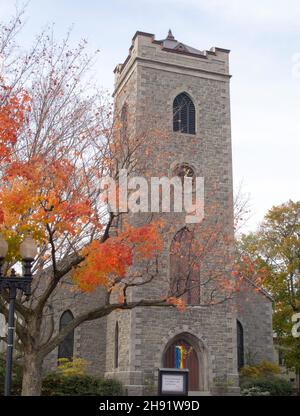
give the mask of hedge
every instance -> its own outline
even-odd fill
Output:
[[[291,396],[293,392],[293,388],[291,383],[287,380],[282,378],[273,376],[274,377],[256,378],[250,379],[242,381],[241,390],[242,395],[248,391],[249,389],[256,388],[262,392],[269,392],[270,396]]]
[[[122,384],[118,381],[113,379],[107,379],[85,375],[65,375],[57,371],[46,375],[43,379],[42,388],[42,395],[47,396],[119,396],[123,394]],[[12,395],[21,395],[22,383],[22,366],[14,362],[12,390]],[[5,358],[0,354],[0,396],[3,395],[4,390],[5,370]]]
[[[43,379],[42,394],[44,396],[118,396],[122,395],[123,391],[121,383],[116,380],[99,378],[86,375],[79,375],[67,376],[54,372],[49,374]]]

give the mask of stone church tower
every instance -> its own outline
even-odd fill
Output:
[[[205,206],[208,224],[212,224],[221,217],[221,222],[230,243],[223,247],[221,262],[216,259],[219,254],[213,248],[206,261],[207,269],[218,268],[230,271],[232,259],[233,223],[231,139],[230,125],[229,62],[229,50],[214,48],[208,51],[201,51],[177,41],[169,30],[168,38],[158,41],[152,34],[141,32],[135,33],[127,60],[115,68],[115,104],[117,111],[127,106],[132,112],[133,129],[137,132],[146,131],[150,123],[160,130],[167,133],[168,138],[155,137],[155,132],[149,139],[147,156],[141,159],[137,167],[137,173],[146,176],[171,177],[182,169],[205,180]],[[250,338],[249,331],[257,331],[253,336],[262,352],[261,357],[272,359],[271,301],[261,292],[256,297],[256,307],[245,313],[245,307],[237,307],[230,302],[221,302],[215,306],[205,307],[196,305],[204,302],[206,287],[197,292],[184,313],[173,309],[147,308],[138,308],[129,312],[114,313],[107,318],[107,344],[119,344],[115,349],[109,348],[106,355],[106,375],[120,378],[127,387],[129,394],[144,394],[157,384],[157,367],[174,367],[174,346],[180,344],[193,350],[187,360],[190,371],[190,390],[200,394],[211,393],[221,384],[233,393],[238,391],[238,366],[243,364],[245,352],[245,341]],[[184,213],[161,214],[165,223],[172,225],[174,233],[165,237],[165,249],[160,258],[161,278],[132,292],[132,298],[137,299],[157,297],[172,280],[172,269],[170,249],[172,242],[187,230]],[[260,312],[260,307],[264,313],[260,328],[254,328],[254,309],[256,314]],[[135,214],[131,217],[132,223],[143,223],[146,216]],[[202,281],[210,275],[203,266]],[[237,312],[245,318],[237,321]]]
[[[220,299],[210,279],[212,271],[216,275],[230,272],[233,259],[233,201],[230,117],[229,68],[229,50],[214,47],[208,51],[201,51],[177,41],[171,33],[163,40],[155,40],[154,34],[135,32],[127,59],[115,69],[115,89],[114,93],[116,112],[126,108],[133,116],[129,117],[132,129],[138,134],[149,129],[150,123],[152,131],[136,167],[135,176],[156,177],[180,175],[204,178],[204,199],[205,221],[197,227],[185,223],[186,214],[175,212],[156,214],[156,218],[162,218],[169,232],[165,234],[164,249],[159,258],[159,277],[149,284],[136,288],[130,293],[131,299],[159,298],[169,287],[178,265],[172,257],[171,247],[175,243],[188,240],[192,228],[200,241],[207,233],[207,229],[217,224],[219,235],[215,244],[201,264],[199,288],[188,294],[188,305],[185,313],[173,308],[139,308],[129,311],[116,311],[106,318],[81,325],[70,338],[72,354],[91,361],[91,373],[120,379],[130,395],[155,393],[157,386],[157,369],[161,367],[174,367],[174,347],[181,344],[190,352],[186,361],[190,374],[190,391],[196,394],[217,394],[221,385],[224,391],[234,395],[239,393],[238,368],[246,362],[249,354],[255,361],[273,360],[272,327],[272,304],[267,294],[260,290],[243,292],[236,298],[226,302],[218,302],[213,306],[205,306],[208,298]],[[68,310],[74,314],[101,301],[101,294],[78,297],[68,305],[62,303],[57,314],[57,322],[62,319],[64,311]],[[145,223],[148,213],[129,214],[129,221],[134,224]],[[45,365],[49,368],[57,364],[57,351],[53,351]]]

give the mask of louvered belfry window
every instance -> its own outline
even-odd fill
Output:
[[[178,132],[190,134],[195,134],[195,107],[193,102],[189,96],[185,93],[181,93],[174,99],[173,106],[173,131]]]

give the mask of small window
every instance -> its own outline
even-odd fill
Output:
[[[195,134],[195,107],[193,102],[189,96],[185,93],[181,93],[174,99],[173,106],[173,131],[178,132],[190,134]]]
[[[178,177],[181,181],[182,189],[182,202],[186,209],[187,207],[185,198],[191,197],[190,203],[197,204],[196,195],[196,177],[195,172],[192,167],[185,163],[182,164],[177,166],[173,171],[173,175]],[[175,206],[175,197],[176,197],[173,187],[171,190],[172,205],[170,206]],[[191,181],[188,185],[186,178],[190,178]],[[189,213],[192,215],[196,215],[195,211],[193,214],[190,210]],[[178,194],[176,198],[179,198]]]
[[[244,332],[242,324],[241,325],[240,321],[237,321],[237,352],[238,366],[238,370],[241,370],[242,367],[244,367]]]
[[[126,141],[128,132],[127,133],[128,125],[128,107],[127,103],[125,103],[122,108],[121,111],[121,139]]]
[[[284,353],[280,348],[278,351],[278,363],[280,366],[284,366]]]
[[[195,177],[195,173],[191,166],[185,163],[185,164],[180,165],[175,169],[174,174],[180,178],[182,182],[183,184],[184,182],[184,178],[187,177],[192,178],[194,183]]]
[[[116,322],[115,327],[115,346],[114,344],[115,349],[114,360],[114,364],[115,368],[118,368],[119,366],[119,327],[118,322]]]
[[[58,359],[65,358],[71,360],[72,360],[74,352],[74,330],[72,330],[64,339],[59,345],[58,350]],[[74,319],[74,317],[71,311],[67,310],[61,316],[60,320],[59,331],[60,331]]]

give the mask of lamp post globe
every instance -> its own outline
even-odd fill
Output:
[[[24,261],[33,261],[37,253],[37,248],[34,241],[31,236],[27,236],[20,245],[20,254],[21,256]]]

